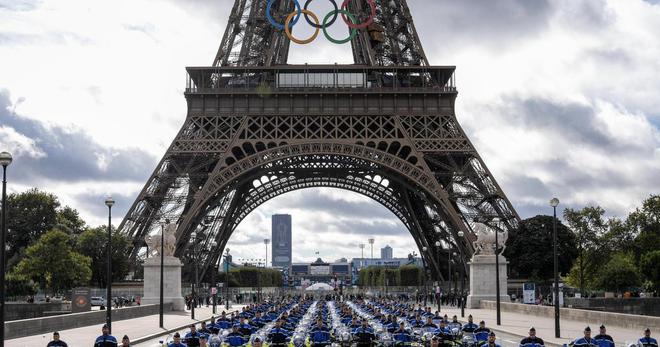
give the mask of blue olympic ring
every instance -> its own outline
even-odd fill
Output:
[[[273,18],[271,13],[271,9],[273,5],[275,0],[268,0],[266,11],[266,17],[270,24],[276,28],[280,30],[284,30],[284,25],[276,22]],[[297,15],[293,21],[289,24],[289,28],[293,28],[293,27],[297,22],[302,14],[303,14],[302,9],[298,0],[292,0],[296,8]]]

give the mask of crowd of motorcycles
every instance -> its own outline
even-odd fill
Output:
[[[464,326],[455,319],[449,321],[446,315],[442,318],[438,312],[432,313],[430,308],[423,308],[389,299],[371,300],[358,299],[344,302],[334,301],[329,297],[316,300],[311,298],[295,297],[276,301],[269,301],[244,307],[242,311],[227,315],[223,312],[221,316],[182,337],[182,342],[190,346],[197,346],[198,337],[204,333],[210,347],[228,346],[233,347],[249,346],[254,347],[262,347],[266,345],[276,347],[372,347],[377,346],[418,347],[474,347],[486,341],[488,334],[479,334],[477,325],[470,323]]]

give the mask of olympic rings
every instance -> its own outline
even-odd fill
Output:
[[[266,17],[268,21],[269,21],[271,25],[280,30],[284,30],[284,25],[281,24],[276,22],[273,18],[271,13],[271,9],[273,5],[275,0],[268,0],[267,6],[266,9]],[[302,12],[299,1],[297,0],[293,0],[295,6],[297,10],[296,11],[297,15],[295,19],[290,25],[292,26],[296,24],[298,21],[303,12]]]
[[[325,28],[327,27],[326,23],[330,17],[334,13],[336,19],[338,13],[343,13],[341,14],[349,17],[354,24],[357,20],[354,15],[353,15],[347,11],[342,9],[343,10],[337,10],[334,12],[331,12],[327,14],[323,21],[322,29],[325,36],[330,42],[337,44],[344,44],[351,41],[357,34],[358,29],[351,29],[349,37],[343,40],[337,40],[330,36]]]
[[[316,24],[315,32],[310,38],[303,40],[298,39],[294,37],[291,32],[291,22],[293,18],[297,13],[293,12],[287,16],[284,26],[284,29],[288,38],[295,43],[300,44],[308,44],[314,41],[318,35],[320,30],[319,21],[318,17],[312,12],[308,10],[303,9],[301,12],[308,15],[312,17]],[[300,16],[300,13],[297,15]]]
[[[371,9],[371,13],[369,18],[364,23],[360,24],[356,24],[350,23],[346,17],[342,12],[342,18],[349,28],[354,29],[363,29],[367,27],[372,24],[376,16],[376,7],[375,0],[367,0],[368,3]],[[348,6],[351,0],[344,0],[341,7],[342,10],[348,10]]]
[[[295,43],[300,44],[308,44],[314,41],[321,30],[329,41],[336,44],[344,44],[354,39],[357,34],[357,30],[366,28],[374,22],[376,15],[377,8],[375,0],[366,0],[370,8],[370,16],[362,23],[358,23],[357,15],[351,14],[348,10],[351,0],[344,0],[340,7],[337,6],[336,0],[329,0],[335,9],[326,15],[321,23],[316,15],[308,9],[309,5],[313,0],[306,0],[302,9],[299,0],[293,0],[296,10],[287,15],[284,24],[277,23],[273,18],[271,11],[275,0],[268,0],[266,7],[266,17],[272,26],[280,30],[284,30],[288,38]],[[327,31],[327,28],[334,24],[339,14],[350,29],[350,33],[348,38],[341,40],[334,39]],[[301,15],[304,15],[305,19],[315,30],[314,34],[307,39],[299,39],[293,36],[292,29],[297,23]]]
[[[332,20],[329,23],[325,24],[325,20],[323,25],[319,26],[310,20],[308,15],[304,13],[304,16],[307,22],[313,27],[320,29],[325,29],[329,26],[333,25],[336,20],[339,13],[337,12],[339,9],[335,0],[329,0],[332,4],[334,7],[334,16]],[[304,9],[307,10],[309,5],[313,0],[307,0],[304,6]]]

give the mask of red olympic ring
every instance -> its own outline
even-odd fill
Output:
[[[376,7],[375,0],[367,0],[368,3],[371,9],[371,13],[369,18],[365,22],[361,24],[353,24],[347,17],[347,16],[342,13],[341,15],[343,20],[349,28],[354,29],[363,29],[367,27],[373,23],[376,16]],[[348,10],[348,6],[351,0],[344,0],[341,7],[344,10]]]

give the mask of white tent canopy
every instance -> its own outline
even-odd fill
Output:
[[[316,283],[312,285],[311,285],[304,290],[308,291],[330,291],[334,290],[334,287],[326,283]]]

